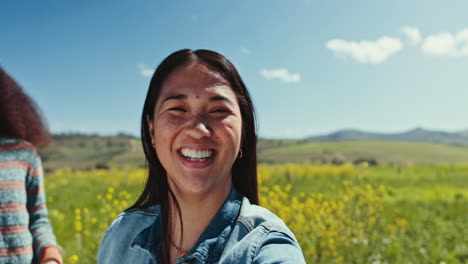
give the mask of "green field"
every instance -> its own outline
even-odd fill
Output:
[[[418,142],[388,141],[356,141],[326,142],[314,141],[312,142],[292,141],[288,143],[284,142],[282,146],[274,146],[260,150],[259,156],[262,161],[272,163],[295,162],[311,162],[315,163],[323,161],[328,162],[334,159],[340,159],[344,162],[349,162],[351,163],[360,158],[369,159],[375,159],[380,164],[397,164],[401,165],[414,164],[426,165],[433,164],[465,164],[468,160],[468,146],[464,146]]]
[[[260,139],[258,145],[258,160],[262,163],[274,164],[297,163],[332,164],[338,165],[347,163],[354,164],[359,164],[365,161],[380,165],[413,165],[464,164],[468,162],[468,145],[454,145],[423,142],[385,141],[337,141],[333,142],[301,140],[270,140]],[[139,139],[125,135],[104,137],[95,135],[55,135],[53,145],[39,152],[44,162],[44,168],[48,173],[59,169],[68,168],[74,170],[89,170],[102,168],[106,169],[113,168],[144,168],[144,157]]]
[[[263,205],[282,217],[298,238],[308,263],[468,263],[468,166],[459,165],[417,166],[386,166],[368,167],[360,166],[298,165],[287,164],[283,165],[260,165],[259,172],[261,201]],[[142,188],[145,172],[141,169],[112,169],[108,170],[74,171],[60,170],[46,176],[46,186],[49,214],[59,241],[64,249],[66,263],[95,263],[99,243],[106,228],[115,216],[134,202]]]
[[[44,167],[47,172],[51,172],[60,169],[67,168],[75,170],[87,170],[99,168],[133,168],[144,167],[144,157],[140,140],[129,136],[110,136],[106,137],[95,135],[81,135],[54,135],[52,144],[46,149],[40,150],[40,154],[44,163]]]

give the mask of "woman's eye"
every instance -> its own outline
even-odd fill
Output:
[[[179,107],[175,107],[168,109],[171,111],[185,112],[187,111],[183,108]]]
[[[211,112],[216,113],[229,113],[229,111],[225,109],[215,109]]]

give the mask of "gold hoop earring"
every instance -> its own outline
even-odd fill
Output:
[[[243,157],[243,153],[241,148],[238,155],[238,157],[239,159]]]

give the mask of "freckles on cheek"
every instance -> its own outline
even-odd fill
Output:
[[[166,137],[170,137],[174,132],[175,134],[175,130],[183,124],[183,120],[181,120],[181,118],[174,117],[164,116],[155,121],[155,136]]]
[[[235,138],[236,137],[238,137],[240,139],[242,132],[242,124],[237,122],[234,122],[226,120],[227,121],[222,122],[220,127],[219,128],[218,127],[219,131],[224,131],[224,133],[228,134]]]
[[[241,130],[242,128],[242,121],[235,118],[225,118],[221,123],[221,125],[226,127],[232,130]]]

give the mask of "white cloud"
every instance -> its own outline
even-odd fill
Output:
[[[279,79],[286,83],[294,83],[299,82],[301,78],[300,74],[294,73],[296,74],[290,73],[289,73],[287,69],[283,68],[280,68],[276,69],[272,69],[270,70],[266,69],[262,69],[261,68],[260,73],[266,80]]]
[[[455,45],[456,41],[453,35],[449,33],[440,33],[440,34],[428,36],[425,40],[422,47],[423,52],[430,55],[454,55],[455,49]]]
[[[399,39],[386,36],[383,36],[378,39],[374,41],[363,40],[358,42],[354,41],[348,41],[340,39],[335,39],[331,40],[326,43],[326,48],[332,50],[336,55],[349,56],[358,62],[363,63],[367,63],[378,64],[383,62],[391,56],[396,54],[402,49],[403,45]]]
[[[250,50],[244,47],[242,47],[241,46],[240,51],[245,54],[249,54],[252,52]]]
[[[436,56],[445,56],[443,55],[452,56],[468,56],[468,28],[465,28],[454,34],[448,32],[444,32],[432,35],[427,36],[424,41],[422,45],[422,51],[426,54]]]
[[[144,64],[140,64],[139,66],[140,70],[140,74],[145,77],[151,77],[153,75],[154,71],[154,70],[149,68]]]
[[[421,42],[422,38],[420,31],[418,28],[409,26],[403,26],[400,31],[404,35],[405,35],[409,42],[413,45],[417,45]]]

